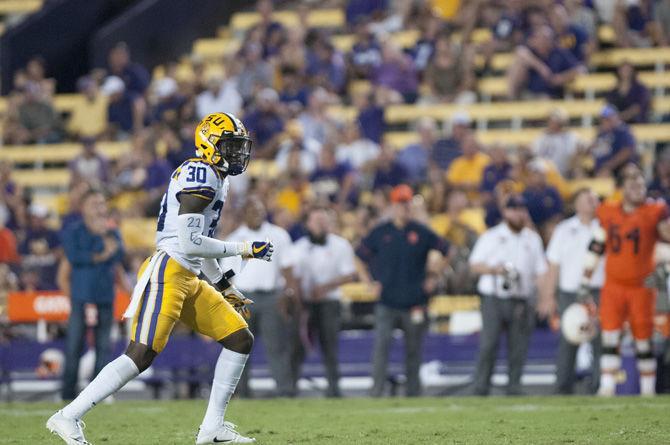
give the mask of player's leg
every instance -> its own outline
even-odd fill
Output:
[[[245,320],[232,307],[215,288],[203,281],[197,279],[197,290],[193,296],[185,300],[180,319],[195,330],[218,341],[223,347],[216,364],[210,397],[205,415],[196,439],[196,444],[207,444],[220,442],[235,443],[252,443],[254,439],[242,436],[236,431],[234,425],[225,421],[226,409],[239,381],[252,348],[254,339]]]
[[[237,397],[252,398],[252,393],[249,384],[251,370],[248,362],[247,363],[241,376],[236,391]],[[249,297],[254,301],[254,309],[251,313],[250,317],[247,321],[251,333],[258,332],[259,319],[263,317],[257,312],[256,301],[253,297]]]
[[[601,292],[600,310],[600,314],[602,346],[602,354],[600,360],[601,375],[598,395],[603,396],[614,396],[616,392],[616,378],[621,366],[621,358],[619,354],[619,346],[621,331],[627,310],[622,289],[618,286],[609,284],[605,284]]]
[[[656,372],[657,362],[652,349],[651,340],[653,332],[655,303],[655,290],[646,288],[641,288],[630,292],[629,298],[630,308],[630,322],[635,342],[637,365],[640,376],[640,394],[647,396],[655,395],[656,391]]]
[[[47,423],[47,428],[65,440],[68,444],[85,444],[80,419],[98,403],[117,391],[150,365],[156,355],[164,348],[182,304],[184,288],[180,274],[184,269],[163,253],[162,258],[158,261],[143,295],[141,304],[133,320],[131,341],[127,352],[106,365],[83,391],[69,404],[51,417]],[[148,263],[147,260],[139,272],[140,276]]]

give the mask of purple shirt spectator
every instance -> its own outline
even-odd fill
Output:
[[[349,0],[345,11],[347,24],[351,26],[368,17],[376,13],[382,12],[388,9],[388,0]]]
[[[158,189],[162,189],[166,187],[170,179],[172,173],[172,169],[170,164],[167,160],[159,158],[155,158],[146,166],[146,173],[147,175],[143,185],[144,189],[149,191]]]
[[[255,143],[262,147],[276,135],[282,131],[284,127],[283,121],[279,114],[271,110],[267,111],[255,110],[245,116],[244,123],[247,128],[252,134],[255,140]]]
[[[149,72],[141,65],[137,63],[131,62],[127,45],[122,42],[116,45],[109,53],[108,62],[109,74],[120,78],[124,82],[126,91],[138,95],[143,95],[148,87],[151,79]]]
[[[564,49],[569,51],[575,59],[581,62],[584,62],[586,58],[586,54],[584,52],[583,47],[589,40],[588,33],[581,27],[577,25],[569,25],[565,31],[558,36],[559,42],[559,46]]]
[[[358,115],[357,119],[363,135],[364,137],[369,139],[378,144],[381,143],[382,136],[385,130],[384,111],[382,107],[371,105],[361,110]]]
[[[374,84],[396,91],[402,95],[406,102],[413,102],[416,98],[418,86],[418,73],[412,60],[406,55],[400,52],[389,44],[384,49],[384,57],[382,63],[373,70],[372,75],[372,80]]]
[[[406,182],[408,176],[405,167],[395,160],[393,160],[389,163],[386,163],[378,167],[375,172],[372,189],[376,190],[387,187],[393,187]]]
[[[553,48],[547,56],[543,57],[532,49],[531,50],[542,62],[546,64],[551,71],[555,74],[564,72],[579,66],[579,61],[574,57],[570,51],[560,48]],[[555,86],[551,84],[535,70],[531,68],[528,73],[527,89],[533,93],[540,94],[546,94],[554,98],[562,98],[565,89],[561,86]]]
[[[353,171],[351,167],[348,163],[339,162],[329,167],[325,167],[321,165],[311,174],[309,179],[312,184],[312,189],[317,195],[326,196],[332,201],[336,199],[344,181]]]
[[[431,160],[436,163],[439,168],[444,170],[448,169],[452,161],[461,155],[461,145],[460,141],[453,137],[449,137],[449,138],[438,140],[433,148],[431,155]]]
[[[54,290],[58,288],[56,282],[56,277],[58,265],[58,259],[57,250],[60,246],[60,240],[58,232],[47,228],[42,222],[35,226],[31,222],[31,226],[25,232],[25,237],[20,243],[18,247],[19,254],[21,255],[21,269],[35,271],[39,277],[39,281],[37,286],[38,290]],[[45,220],[46,216],[46,209],[35,209],[31,208],[31,218],[36,219]],[[34,214],[36,211],[43,212],[44,216]]]
[[[503,180],[508,179],[512,168],[511,164],[507,163],[501,165],[492,163],[484,169],[481,187],[481,191],[491,193],[493,193],[497,184]]]
[[[599,170],[605,163],[613,158],[622,150],[628,148],[635,148],[636,144],[635,139],[627,125],[622,123],[613,129],[599,132],[597,139],[596,146],[593,152],[595,157],[595,171]],[[635,153],[632,153],[627,162],[634,161],[637,157]]]
[[[396,159],[405,168],[409,182],[413,184],[425,181],[427,172],[430,148],[423,147],[422,145],[417,143],[418,144],[411,144],[399,152]]]
[[[356,42],[353,46],[349,57],[351,62],[352,67],[357,75],[364,78],[368,78],[372,70],[380,64],[382,59],[381,54],[381,48],[371,35],[367,39]]]

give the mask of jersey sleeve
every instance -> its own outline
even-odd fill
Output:
[[[177,200],[181,200],[181,196],[188,194],[210,202],[214,199],[218,185],[218,179],[216,174],[211,166],[200,161],[190,161],[185,163],[175,172],[174,179],[176,179],[178,188],[176,195]]]

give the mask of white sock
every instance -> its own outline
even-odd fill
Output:
[[[605,396],[615,395],[616,391],[616,379],[615,374],[609,373],[602,373],[600,379],[600,385],[598,390],[598,394]]]
[[[131,358],[124,354],[119,357],[105,366],[95,378],[73,401],[62,410],[64,416],[70,418],[79,419],[98,403],[117,391],[127,383],[139,374],[139,370]]]
[[[239,381],[246,362],[248,358],[248,354],[242,354],[223,348],[216,364],[213,382],[210,396],[206,413],[201,426],[204,431],[211,431],[216,429],[223,425],[226,409]]]
[[[600,361],[601,365],[601,369],[600,386],[598,392],[599,395],[608,396],[615,395],[616,391],[616,378],[621,366],[621,358],[617,355],[607,354],[603,354]]]
[[[652,396],[656,394],[656,371],[657,363],[655,358],[648,359],[638,359],[637,365],[640,375],[640,394],[644,396]]]

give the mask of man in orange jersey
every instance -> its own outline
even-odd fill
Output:
[[[598,255],[605,251],[605,282],[601,292],[600,315],[602,333],[601,380],[598,394],[602,396],[614,396],[616,388],[616,376],[621,366],[621,359],[618,351],[622,327],[625,321],[629,322],[635,341],[637,364],[640,375],[640,391],[642,395],[655,395],[656,362],[651,348],[655,303],[655,290],[649,279],[654,271],[654,246],[658,240],[670,241],[670,224],[668,207],[665,203],[646,199],[647,190],[642,172],[636,164],[628,164],[622,169],[618,178],[622,187],[623,197],[621,202],[601,204],[596,212],[605,236],[595,237],[588,250],[594,265]]]

